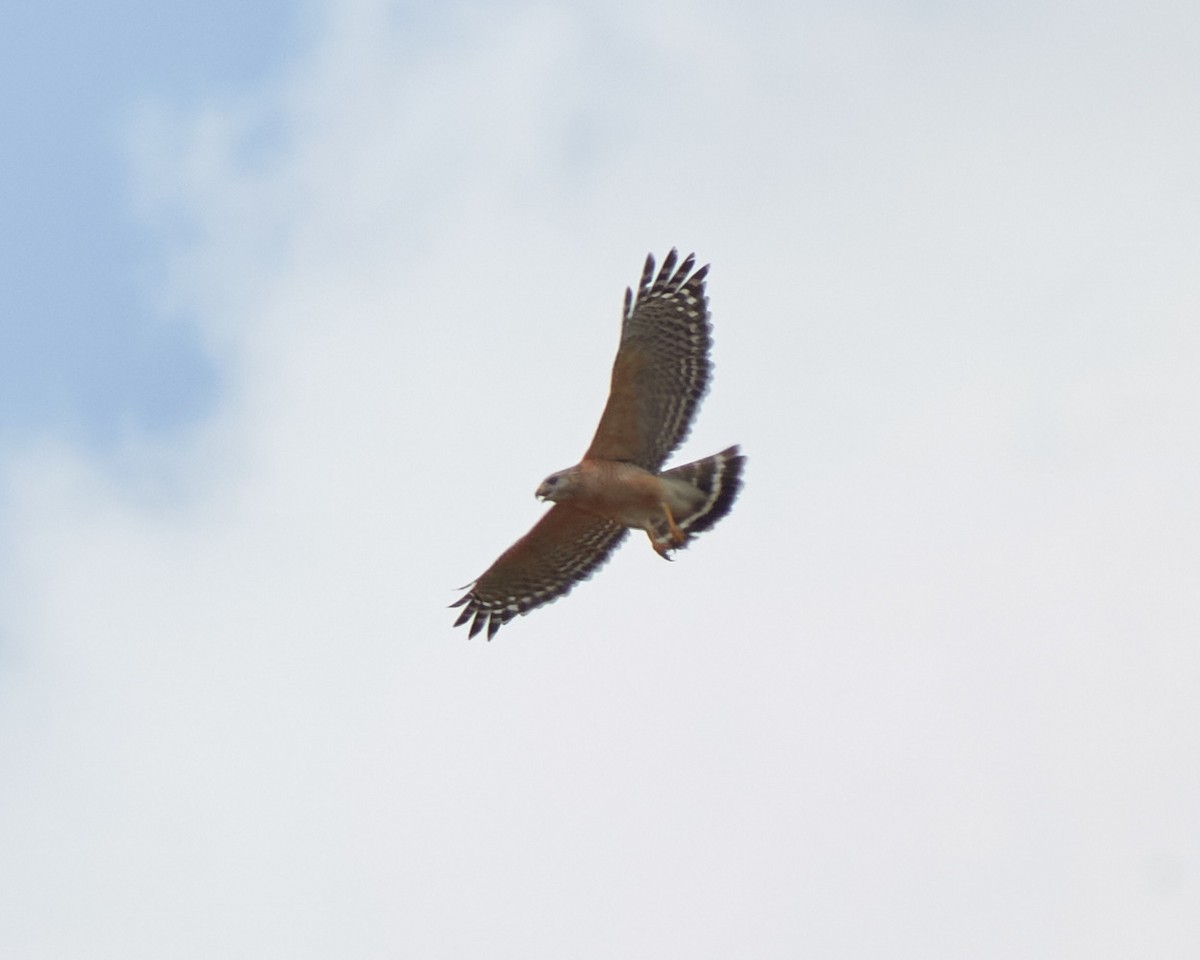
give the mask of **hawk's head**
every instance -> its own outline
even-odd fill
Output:
[[[558,502],[569,499],[573,496],[579,482],[577,466],[550,475],[540,484],[536,492],[536,496],[539,500]]]

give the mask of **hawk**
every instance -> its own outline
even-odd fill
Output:
[[[694,254],[680,262],[673,248],[656,276],[654,255],[647,256],[635,299],[632,289],[626,289],[620,342],[612,373],[610,394],[593,440],[579,464],[546,477],[535,496],[554,505],[526,535],[504,552],[451,607],[464,606],[454,626],[470,623],[470,639],[486,628],[489,641],[510,620],[561,597],[604,564],[630,528],[645,531],[654,550],[665,559],[727,515],[738,493],[745,459],[736,445],[709,457],[662,472],[664,462],[686,437],[710,378],[711,331],[704,285],[709,265],[694,270]]]

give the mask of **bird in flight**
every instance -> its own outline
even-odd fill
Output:
[[[538,486],[536,497],[554,504],[532,529],[501,555],[451,607],[464,606],[454,626],[470,623],[469,638],[486,629],[489,641],[510,620],[561,597],[604,564],[630,528],[645,531],[654,550],[665,559],[726,516],[738,494],[745,460],[736,445],[704,459],[662,471],[662,466],[687,435],[710,378],[711,328],[704,285],[709,266],[695,269],[694,254],[680,262],[673,248],[656,274],[654,256],[648,255],[636,294],[626,289],[620,342],[612,373],[610,394],[592,442],[579,464],[550,475]]]

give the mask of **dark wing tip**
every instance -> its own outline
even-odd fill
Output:
[[[468,635],[468,639],[472,639],[480,633],[490,618],[487,611],[481,607],[474,609],[474,618],[469,629]],[[492,638],[490,630],[488,639]]]
[[[638,285],[637,299],[640,301],[649,291],[654,281],[655,260],[653,254],[649,252],[644,265],[643,272]],[[626,303],[626,315],[628,316],[631,310],[632,304],[630,295],[627,292]]]
[[[673,247],[664,259],[659,274],[660,281],[671,275],[678,259],[678,253],[677,248]]]
[[[530,608],[516,609],[510,606],[500,606],[478,598],[473,589],[458,600],[448,606],[452,608],[463,607],[452,627],[458,628],[469,622],[468,639],[472,639],[486,629],[486,639],[490,641],[496,634],[500,628],[514,618],[518,612],[523,613]]]

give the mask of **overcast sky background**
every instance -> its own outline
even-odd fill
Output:
[[[1171,3],[471,3],[151,4],[48,4],[3,14],[0,384],[0,955],[24,958],[629,957],[1191,958],[1200,955],[1200,243],[1200,7]],[[732,515],[668,567],[634,536],[595,580],[483,642],[453,629],[448,603],[543,511],[532,492],[543,476],[579,459],[605,398],[624,288],[673,245],[710,263],[716,378],[679,463],[740,441],[749,457],[745,491]]]

